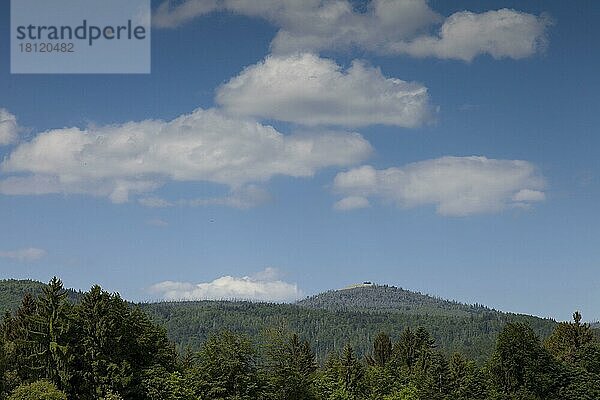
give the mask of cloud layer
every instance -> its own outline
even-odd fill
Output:
[[[20,262],[29,262],[38,260],[46,256],[47,252],[42,249],[30,247],[16,250],[8,251],[0,251],[0,258],[8,259]]]
[[[29,142],[21,143],[0,166],[0,171],[9,176],[0,181],[0,193],[10,195],[23,195],[61,193],[74,193],[109,197],[114,203],[127,202],[130,196],[152,192],[168,181],[203,181],[226,185],[231,188],[233,194],[222,202],[242,205],[254,200],[260,193],[248,185],[267,181],[274,176],[309,177],[321,168],[352,165],[368,157],[372,150],[370,144],[357,133],[325,131],[284,135],[273,128],[255,121],[228,117],[216,110],[198,110],[170,121],[151,120],[99,127],[57,129],[41,133]]]
[[[402,207],[414,207],[424,205],[434,205],[439,214],[449,216],[464,216],[473,214],[498,212],[508,207],[528,207],[531,203],[544,200],[544,180],[532,163],[518,160],[499,160],[473,156],[471,157],[445,157],[413,163],[405,166],[379,170],[369,166],[364,166],[340,173],[334,178],[334,191],[346,196],[334,206],[340,211],[369,206],[369,198],[376,198],[395,203]]]
[[[18,137],[18,127],[16,117],[7,110],[0,107],[0,146],[11,144],[16,142]]]
[[[406,82],[395,78],[385,78],[379,69],[371,67],[360,61],[354,61],[351,67],[345,71],[332,60],[324,59],[312,54],[305,53],[286,56],[269,56],[264,61],[249,67],[218,89],[216,100],[224,109],[233,115],[245,115],[285,121],[308,125],[338,125],[355,127],[373,124],[382,124],[406,127],[416,127],[427,121],[430,117],[427,88],[419,84]]]
[[[347,50],[355,48],[382,54],[406,54],[418,57],[428,57],[451,58],[469,61],[479,54],[488,54],[495,58],[520,58],[533,55],[542,50],[547,40],[546,31],[551,22],[547,17],[530,14],[510,9],[495,10],[479,14],[463,11],[455,13],[445,18],[430,8],[426,0],[373,0],[367,4],[366,9],[358,11],[349,0],[188,0],[173,7],[166,0],[156,11],[152,20],[157,27],[175,27],[190,21],[194,18],[215,11],[227,11],[265,19],[280,28],[271,45],[273,53],[317,52],[327,50]]]
[[[281,280],[279,272],[273,268],[268,268],[254,275],[241,277],[224,276],[209,282],[195,284],[186,282],[163,281],[150,287],[150,292],[159,295],[162,299],[171,301],[196,300],[223,300],[228,299],[277,302],[287,302],[297,300],[303,296],[302,291],[294,284]]]

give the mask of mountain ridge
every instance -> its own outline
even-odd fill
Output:
[[[501,311],[478,303],[470,304],[444,298],[392,285],[367,282],[363,282],[336,289],[332,289],[305,297],[290,303],[283,304],[297,305],[305,308],[322,309],[331,311],[388,312],[417,313],[424,310],[423,305],[442,309],[441,315],[455,314],[464,316],[473,313],[489,312],[527,316],[543,319],[552,319],[528,314]],[[40,281],[28,279],[14,279],[10,278],[0,280],[0,312],[13,311],[18,307],[23,296],[27,293],[38,295],[46,284]],[[199,299],[197,300],[167,300],[145,301],[131,304],[143,304],[217,302],[268,304],[277,304],[269,301],[254,301],[243,299]],[[70,288],[66,288],[70,301],[76,301],[83,291]],[[362,301],[355,302],[352,298],[357,296],[362,297]],[[427,308],[426,312],[433,311]]]
[[[491,354],[497,335],[507,322],[523,322],[529,324],[540,337],[547,337],[556,325],[556,321],[528,315],[505,313],[480,306],[467,305],[385,285],[370,285],[342,290],[327,291],[290,304],[211,300],[178,302],[129,303],[142,309],[157,323],[165,328],[169,337],[181,351],[198,350],[203,342],[212,335],[227,330],[245,334],[257,341],[271,328],[284,328],[294,332],[311,343],[319,361],[323,361],[328,353],[341,350],[346,343],[352,345],[359,355],[370,354],[373,338],[380,332],[387,332],[393,340],[397,340],[406,328],[414,329],[422,327],[428,330],[445,353],[461,352],[475,360],[483,361]],[[14,311],[20,303],[20,296],[28,291],[39,294],[44,284],[34,281],[0,280],[0,312]],[[71,290],[75,301],[82,293]]]

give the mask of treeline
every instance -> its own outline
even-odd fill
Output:
[[[321,364],[331,351],[341,351],[346,344],[350,344],[361,357],[371,351],[373,337],[382,331],[388,333],[395,342],[406,328],[416,329],[421,326],[429,331],[446,357],[457,351],[481,364],[490,357],[498,335],[507,322],[522,322],[531,326],[536,334],[544,338],[548,337],[557,325],[555,321],[528,316],[502,313],[490,310],[461,315],[443,315],[432,307],[422,309],[422,313],[405,313],[401,310],[391,312],[347,309],[342,311],[306,307],[302,304],[274,304],[243,302],[209,301],[144,304],[140,306],[158,323],[166,327],[170,339],[175,342],[180,350],[187,348],[197,350],[211,336],[224,330],[231,330],[254,338],[270,327],[283,326],[310,342]],[[361,294],[354,292],[355,299]]]
[[[281,304],[228,301],[167,302],[140,304],[141,309],[149,315],[153,321],[166,328],[169,339],[174,342],[179,352],[188,349],[198,351],[203,343],[211,336],[228,329],[255,338],[272,326],[283,326],[310,342],[319,363],[323,363],[330,352],[340,351],[349,343],[360,357],[371,351],[372,338],[380,332],[387,332],[393,341],[397,341],[404,329],[423,327],[434,337],[439,350],[449,357],[456,351],[481,364],[491,356],[497,336],[508,322],[522,322],[531,326],[535,333],[542,338],[547,338],[558,324],[553,320],[524,315],[505,313],[479,306],[472,306],[440,299],[391,286],[374,285],[342,290],[325,292],[293,304]],[[39,282],[7,280],[0,282],[0,309],[15,311],[25,293],[40,294],[45,285]],[[82,293],[67,289],[69,300],[76,303],[80,301]]]
[[[198,351],[185,351],[177,354],[164,329],[154,324],[140,308],[129,305],[116,294],[107,293],[97,286],[84,293],[76,304],[70,303],[60,280],[54,278],[38,297],[26,295],[18,309],[3,318],[0,335],[0,398],[11,400],[25,399],[46,400],[116,400],[120,399],[169,400],[213,399],[232,400],[478,400],[600,400],[600,345],[589,326],[581,322],[581,314],[575,313],[573,322],[559,324],[543,343],[526,323],[508,322],[499,335],[492,354],[484,363],[479,364],[458,353],[448,356],[438,348],[432,335],[425,328],[405,329],[396,340],[384,333],[375,335],[367,355],[359,356],[350,344],[338,352],[331,352],[323,363],[317,363],[314,351],[309,342],[288,330],[275,326],[253,339],[243,334],[227,331],[212,335],[201,344]]]

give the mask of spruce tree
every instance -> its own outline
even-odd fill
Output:
[[[548,350],[556,357],[561,360],[572,364],[575,362],[577,353],[585,346],[593,341],[593,333],[589,324],[582,323],[582,316],[577,310],[573,315],[573,322],[561,322],[554,330],[551,336],[546,340],[545,345]]]
[[[27,336],[31,339],[29,344],[33,344],[32,351],[28,356],[29,360],[35,363],[34,369],[38,371],[39,376],[52,382],[60,389],[67,389],[71,375],[69,370],[71,355],[71,350],[68,344],[69,339],[70,309],[67,299],[67,293],[63,286],[62,281],[54,276],[47,286],[43,288],[42,295],[38,298],[36,312],[30,318],[31,322],[28,327],[29,331]]]
[[[375,338],[373,344],[373,351],[371,356],[367,356],[367,360],[368,364],[376,366],[383,367],[387,364],[390,359],[392,355],[392,343],[390,338],[385,332],[380,332]]]

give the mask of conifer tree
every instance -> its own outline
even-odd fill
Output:
[[[346,393],[348,393],[351,399],[359,399],[363,389],[364,368],[357,359],[353,349],[350,345],[346,345],[343,350],[342,354],[339,361],[339,376],[341,381],[342,387]]]
[[[257,369],[256,350],[250,340],[245,336],[225,331],[209,338],[203,345],[198,355],[198,361],[194,368],[193,375],[196,395],[202,398],[212,399],[251,400],[257,398],[261,388]]]
[[[493,382],[502,393],[513,395],[528,393],[538,396],[546,400],[553,399],[552,395],[557,393],[562,383],[560,367],[543,347],[535,334],[530,327],[522,323],[508,323],[498,338],[496,349],[490,361],[489,368]]]
[[[366,358],[369,365],[383,367],[387,364],[390,359],[392,355],[392,343],[390,338],[385,332],[380,332],[375,338],[373,344],[373,350],[372,355],[368,355]]]
[[[561,322],[554,330],[551,336],[546,340],[545,345],[548,350],[556,357],[561,360],[570,363],[574,363],[576,359],[576,355],[583,347],[592,342],[593,338],[593,333],[589,324],[581,323],[582,317],[577,310],[573,315],[573,322]]]
[[[34,369],[38,371],[38,375],[54,383],[60,390],[67,387],[71,376],[69,368],[71,353],[68,343],[68,334],[70,322],[70,308],[66,299],[67,295],[62,283],[58,278],[53,277],[47,286],[43,288],[42,295],[38,298],[36,312],[30,316],[30,320],[28,336],[32,345],[32,351],[28,356],[29,360],[35,363]]]
[[[300,340],[297,334],[291,334],[281,329],[277,329],[270,332],[267,338],[266,351],[266,371],[269,378],[271,396],[275,399],[290,400],[296,400],[309,399],[313,398],[312,391],[314,374],[316,367],[315,356],[308,342]]]

